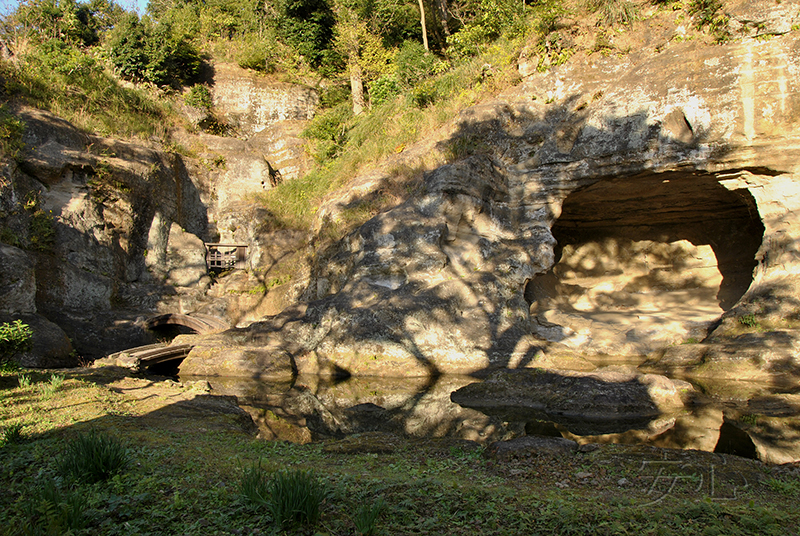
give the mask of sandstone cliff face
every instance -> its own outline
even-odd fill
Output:
[[[457,158],[425,176],[425,193],[381,214],[347,237],[313,272],[306,296],[312,301],[235,334],[247,347],[288,350],[300,372],[406,375],[458,372],[481,373],[494,368],[536,365],[559,353],[643,355],[673,343],[707,341],[690,345],[696,362],[702,364],[711,346],[736,337],[737,318],[761,318],[775,330],[751,337],[753,367],[767,374],[800,369],[795,352],[798,311],[798,151],[800,37],[794,32],[764,40],[747,39],[710,47],[692,41],[667,43],[620,58],[595,54],[576,56],[570,63],[541,74],[522,64],[523,84],[492,101],[466,109],[432,149]],[[359,188],[344,196],[334,196],[318,213],[328,219],[388,178],[373,174],[353,179]],[[203,358],[214,357],[205,347]]]
[[[34,307],[14,306],[4,313],[16,315],[37,313],[53,322],[47,329],[36,329],[35,346],[46,332],[60,331],[65,343],[43,345],[59,349],[60,360],[52,356],[38,362],[39,366],[75,365],[75,359],[67,335],[74,341],[77,351],[86,356],[97,356],[121,345],[142,343],[148,338],[135,318],[152,309],[167,291],[163,277],[168,269],[166,258],[170,226],[175,223],[198,236],[208,237],[204,193],[189,179],[179,157],[140,145],[85,135],[67,123],[45,112],[22,108],[16,114],[25,124],[24,142],[26,147],[17,164],[9,163],[5,169],[2,192],[4,240],[18,243],[28,251],[16,250],[32,267],[25,298],[34,302]],[[37,365],[36,359],[22,360],[27,365]],[[42,325],[43,319],[30,322]]]
[[[20,359],[28,366],[75,365],[76,357],[67,334],[80,355],[90,358],[151,341],[153,335],[143,330],[143,319],[159,312],[188,313],[200,311],[224,317],[233,323],[276,311],[275,299],[263,304],[250,292],[285,280],[264,277],[265,266],[269,267],[303,237],[291,232],[267,237],[261,232],[265,215],[253,204],[253,196],[274,186],[276,170],[283,180],[293,180],[307,171],[308,163],[300,133],[317,106],[316,91],[303,86],[271,82],[231,65],[218,65],[212,87],[216,111],[231,126],[228,136],[184,132],[174,133],[174,153],[154,143],[129,142],[87,135],[47,112],[20,107],[15,114],[25,123],[24,148],[17,161],[4,158],[0,181],[1,265],[13,276],[0,280],[3,296],[0,320],[21,317],[36,328],[34,352]],[[229,281],[223,290],[206,295],[211,282],[206,269],[204,240],[249,243],[250,276]]]

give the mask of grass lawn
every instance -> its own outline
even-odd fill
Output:
[[[251,420],[229,397],[219,397],[170,381],[127,376],[113,368],[55,372],[21,371],[2,373],[0,382],[0,534],[30,534],[271,534],[549,534],[797,534],[800,524],[800,469],[796,466],[771,467],[752,460],[710,453],[613,445],[554,458],[532,456],[502,461],[487,457],[481,447],[467,441],[446,438],[414,439],[376,433],[305,445],[257,440]],[[128,464],[108,478],[92,484],[63,469],[74,439],[92,432],[126,448]],[[321,494],[318,522],[276,523],[275,492],[269,486],[277,473],[310,475]],[[265,485],[263,501],[253,501],[242,494],[243,476],[257,477]]]

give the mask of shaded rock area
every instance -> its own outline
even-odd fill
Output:
[[[4,274],[0,282],[0,293],[3,297],[0,307],[0,314],[6,315],[13,314],[28,314],[35,313],[36,309],[35,303],[36,287],[34,264],[31,258],[26,255],[21,249],[4,244],[0,244],[0,273]]]
[[[142,328],[141,316],[154,309],[159,300],[171,291],[160,274],[147,269],[155,263],[163,270],[168,268],[167,255],[170,229],[173,223],[186,232],[204,238],[208,236],[204,193],[188,176],[178,157],[141,145],[87,135],[47,112],[20,107],[15,112],[25,125],[24,141],[26,149],[20,156],[19,164],[9,163],[4,169],[2,193],[4,241],[18,244],[33,270],[35,312],[51,321],[34,332],[34,348],[49,347],[39,362],[31,355],[23,358],[27,366],[58,366],[52,354],[59,348],[70,354],[70,344],[55,344],[55,323],[73,342],[74,350],[90,359],[121,348],[149,343],[153,337]],[[13,306],[16,313],[30,308],[30,301]]]
[[[219,111],[242,132],[239,139],[200,133],[176,132],[168,149],[154,142],[126,141],[89,135],[49,113],[12,103],[12,111],[24,124],[24,149],[15,161],[4,157],[0,171],[1,266],[14,277],[0,279],[4,296],[0,316],[38,315],[33,352],[24,357],[25,366],[73,366],[80,355],[86,361],[174,334],[148,330],[146,319],[161,313],[196,313],[217,316],[233,324],[280,311],[301,292],[286,270],[276,275],[273,269],[305,238],[296,232],[282,230],[273,236],[263,228],[269,216],[253,202],[252,195],[298,177],[309,168],[300,134],[305,121],[312,117],[318,100],[314,90],[290,84],[270,83],[234,67],[217,71],[215,91]],[[227,282],[215,293],[208,293],[214,282],[207,272],[204,243],[222,240],[241,242],[249,245],[246,278]],[[54,330],[58,326],[74,345],[59,343]],[[233,102],[243,95],[242,77],[250,80],[245,99]],[[51,347],[39,360],[34,355],[45,346]]]

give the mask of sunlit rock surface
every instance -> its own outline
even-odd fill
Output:
[[[691,373],[693,364],[711,359],[715,375],[732,376],[738,336],[749,335],[750,364],[765,376],[800,370],[797,354],[800,307],[798,300],[798,157],[800,152],[798,83],[800,38],[793,32],[766,40],[745,39],[713,47],[694,42],[671,43],[656,54],[580,56],[543,74],[529,70],[520,85],[493,100],[467,109],[446,129],[419,145],[452,160],[425,175],[423,191],[368,221],[334,247],[319,254],[300,305],[231,334],[255,348],[278,347],[290,354],[300,372],[340,375],[433,375],[445,372],[484,374],[496,368],[532,366],[545,355],[572,353],[640,355],[677,348],[673,368]],[[390,179],[373,170],[353,180],[354,188],[331,196],[319,210],[318,230]],[[666,371],[669,360],[652,368]]]

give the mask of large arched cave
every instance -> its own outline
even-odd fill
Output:
[[[537,276],[526,284],[525,296],[531,307],[532,318],[539,334],[557,341],[581,330],[602,331],[602,324],[613,326],[618,342],[647,340],[648,333],[664,342],[698,333],[737,302],[750,286],[764,231],[754,199],[747,190],[730,190],[724,187],[713,174],[694,172],[668,172],[605,179],[571,193],[563,202],[561,214],[551,229],[556,240],[556,263],[548,273]]]

